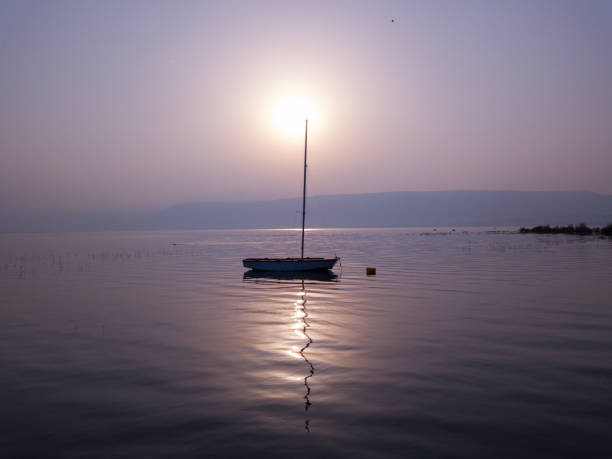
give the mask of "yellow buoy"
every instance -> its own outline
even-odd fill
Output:
[[[376,275],[376,268],[374,267],[366,267],[366,275],[370,276],[371,275]]]

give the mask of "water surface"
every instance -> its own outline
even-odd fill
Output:
[[[296,232],[280,230],[84,233],[0,235],[0,368],[3,435],[0,439],[1,457],[324,457],[607,457],[612,448],[609,430],[612,412],[612,240],[560,235],[524,235],[475,229],[410,229],[343,229],[310,231],[307,235],[308,255],[341,255],[343,263],[334,270],[338,277],[271,278],[246,275],[239,260],[248,256],[286,256],[298,253]],[[365,266],[376,266],[378,276],[366,277]]]

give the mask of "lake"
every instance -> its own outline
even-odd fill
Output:
[[[2,420],[1,457],[264,457],[268,458],[531,457],[608,457],[612,449],[612,239],[558,235],[536,235],[484,228],[315,229],[306,234],[306,254],[342,257],[334,275],[278,278],[246,275],[240,259],[250,256],[285,256],[299,254],[298,233],[291,230],[255,230],[22,234],[0,234],[0,364]],[[377,276],[365,276],[366,265],[377,267]]]

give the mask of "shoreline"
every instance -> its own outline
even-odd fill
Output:
[[[523,227],[520,228],[519,233],[525,234],[529,233],[538,234],[561,234],[586,235],[591,235],[612,236],[612,223],[609,224],[603,227],[590,227],[583,223],[578,224],[580,225],[556,226],[552,227],[549,225],[543,225],[535,226],[531,228]]]

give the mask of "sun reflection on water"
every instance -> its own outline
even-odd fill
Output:
[[[308,335],[307,330],[311,325],[307,322],[308,314],[306,309],[307,297],[304,282],[302,279],[301,290],[298,294],[302,299],[295,302],[296,317],[299,321],[297,325],[302,327],[301,334],[307,340],[304,346],[300,349],[299,354],[309,366],[309,373],[304,378],[304,385],[306,389],[304,406],[306,413],[312,404],[310,400],[311,389],[308,380],[314,376],[315,368],[311,361],[306,357],[305,352],[313,342],[312,338]],[[305,421],[305,429],[310,433],[310,421],[307,417]]]
[[[326,274],[318,273],[302,273],[294,275],[268,273],[250,272],[244,273],[244,279],[258,283],[279,283],[299,286],[299,291],[294,293],[297,298],[293,302],[293,312],[290,316],[293,322],[286,324],[293,333],[300,340],[301,344],[286,342],[284,354],[294,359],[301,359],[308,367],[303,377],[291,375],[287,375],[282,379],[294,381],[302,380],[304,387],[303,404],[305,414],[304,425],[305,431],[310,432],[310,422],[309,409],[313,404],[311,400],[312,390],[310,384],[316,370],[314,363],[309,359],[308,350],[314,342],[307,330],[312,327],[309,321],[309,313],[307,308],[308,296],[305,280],[328,282],[336,282],[337,276],[331,272]]]

